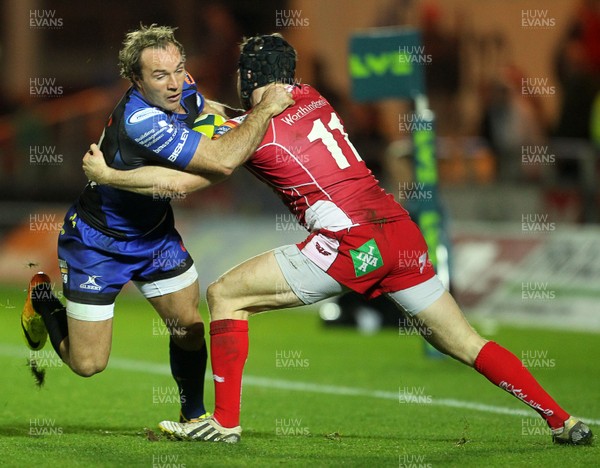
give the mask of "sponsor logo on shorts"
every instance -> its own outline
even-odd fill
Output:
[[[58,259],[59,266],[60,272],[62,279],[62,281],[65,285],[68,281],[68,265],[66,261],[62,259]]]
[[[102,277],[97,275],[94,276],[88,275],[88,280],[85,282],[79,285],[80,288],[90,290],[99,291],[101,290],[101,286],[100,286],[96,283],[96,279]]]
[[[321,234],[318,234],[313,237],[310,240],[301,251],[305,255],[320,268],[324,271],[328,270],[337,258],[338,253],[339,241],[327,237]]]
[[[427,251],[420,256],[418,260],[419,264],[419,270],[421,274],[422,274],[427,263]]]
[[[318,242],[315,242],[315,246],[317,251],[321,254],[327,256],[331,255],[331,252],[326,251]]]
[[[426,268],[430,268],[432,265],[430,260],[429,260],[427,251],[417,250],[407,250],[401,249],[398,253],[399,258],[398,265],[400,269],[407,270],[413,270],[418,268],[420,273],[422,275]]]
[[[376,243],[374,239],[371,239],[355,250],[349,250],[353,261],[356,277],[359,277],[369,273],[383,266],[383,259]]]

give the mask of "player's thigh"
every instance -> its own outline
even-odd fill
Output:
[[[207,297],[212,318],[246,318],[249,313],[292,307],[314,303],[348,290],[315,265],[293,245],[287,245],[259,255],[248,260],[228,271],[208,288]]]
[[[131,262],[122,262],[107,246],[116,251],[123,251],[126,242],[109,237],[89,226],[77,217],[72,208],[67,214],[58,241],[58,255],[64,295],[66,299],[66,310],[69,335],[65,347],[65,359],[73,371],[83,376],[89,376],[101,371],[106,367],[110,353],[112,338],[112,320],[114,313],[114,302],[123,285],[131,278]]]
[[[207,288],[207,298],[212,319],[229,318],[246,319],[248,313],[300,305],[301,301],[295,296],[282,273],[272,250],[249,259],[229,270]]]
[[[132,279],[144,297],[151,303],[168,327],[172,324],[182,327],[189,326],[202,321],[198,312],[199,296],[198,274],[193,261],[187,250],[183,246],[183,242],[180,235],[175,229],[171,229],[165,235],[147,242],[145,249],[150,260],[140,268]]]
[[[90,376],[102,371],[106,368],[110,355],[112,339],[112,317],[101,320],[83,320],[75,318],[67,313],[67,323],[69,332],[68,363],[72,370],[78,374],[84,376]],[[84,306],[82,303],[78,306]],[[66,309],[69,310],[69,304]]]
[[[180,289],[157,296],[147,297],[148,300],[168,327],[172,325],[186,327],[203,321],[198,310],[200,296],[199,291],[199,284],[196,277],[190,284],[182,283],[184,286]]]

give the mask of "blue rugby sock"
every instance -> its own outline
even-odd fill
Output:
[[[64,339],[68,336],[68,330],[66,313],[66,309],[64,306],[52,292],[49,284],[43,284],[32,290],[32,304],[36,312],[41,315],[45,325],[52,345],[58,356],[62,358],[60,354],[60,345]]]
[[[204,393],[204,383],[207,360],[207,351],[205,342],[200,350],[188,351],[183,349],[177,345],[171,336],[169,345],[170,357],[171,373],[177,384],[179,389],[182,416],[188,420],[199,417],[206,412],[203,399]]]

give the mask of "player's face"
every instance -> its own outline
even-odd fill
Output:
[[[180,110],[180,106],[181,96],[185,75],[184,61],[179,51],[175,45],[170,44],[165,48],[147,48],[143,50],[140,58],[141,70],[141,78],[135,81],[140,92],[149,103],[168,111],[175,112]]]

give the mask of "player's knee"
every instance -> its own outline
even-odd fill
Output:
[[[101,361],[93,359],[81,359],[75,361],[71,360],[70,367],[73,372],[82,377],[90,377],[101,372],[105,369],[107,365],[107,361]]]
[[[222,281],[223,280],[219,279],[211,283],[210,283],[207,289],[207,301],[210,306],[218,300],[222,290]]]
[[[222,278],[220,278],[209,285],[207,289],[207,300],[212,319],[219,318],[221,317],[214,317],[220,315],[220,311],[226,307],[225,304],[227,302],[226,289],[224,286]]]
[[[459,340],[454,339],[450,340],[449,339],[433,340],[432,344],[441,352],[450,356],[468,366],[473,367],[476,359],[482,347],[488,341],[481,337],[476,333],[474,333]]]
[[[210,284],[207,290],[207,300],[209,308],[211,321],[227,319],[247,319],[246,302],[244,299],[239,297],[239,291],[235,290],[236,285],[228,284],[227,280],[222,277]],[[232,294],[232,288],[234,291]]]

